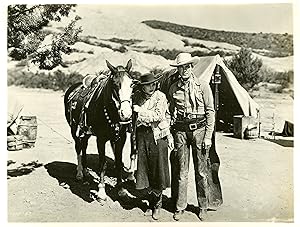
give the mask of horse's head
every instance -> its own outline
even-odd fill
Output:
[[[117,66],[115,67],[112,65],[106,60],[107,65],[111,72],[111,77],[112,81],[113,91],[112,97],[115,103],[118,110],[118,113],[121,121],[127,121],[131,118],[132,112],[132,107],[131,109],[132,102],[131,98],[133,89],[133,80],[130,75],[129,72],[132,66],[132,62],[130,59],[128,62],[126,66],[127,67],[121,66]]]

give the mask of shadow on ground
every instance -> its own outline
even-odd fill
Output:
[[[272,139],[264,138],[265,140],[275,143],[284,147],[294,147],[294,141],[292,140],[276,139]]]
[[[30,174],[32,172],[37,168],[43,166],[43,164],[38,162],[39,161],[31,161],[33,162],[25,163],[21,163],[21,165],[13,168],[8,168],[7,171],[7,178],[9,179],[12,177],[17,177]],[[16,163],[16,162],[12,160],[8,160],[7,162],[7,166],[11,166],[11,165]]]
[[[81,198],[85,201],[89,203],[93,202],[96,199],[93,195],[92,191],[98,191],[98,185],[94,177],[89,174],[83,181],[76,180],[76,166],[74,163],[55,161],[44,165],[49,175],[57,180],[59,185],[69,190],[74,194]],[[147,197],[147,190],[135,190],[135,182],[127,180],[123,182],[121,185],[117,186],[115,185],[116,179],[116,172],[114,166],[114,161],[106,156],[107,166],[105,177],[105,189],[107,196],[111,198],[114,201],[118,201],[123,208],[127,210],[130,210],[134,208],[139,208],[144,212],[147,210],[148,206],[146,201]],[[98,154],[88,154],[87,157],[87,166],[90,171],[95,173],[97,172],[98,158]],[[170,199],[164,196],[164,204],[163,208],[171,212],[171,206]],[[119,193],[121,188],[125,189],[125,195],[120,195]],[[128,175],[127,172],[123,171],[123,176],[125,180]]]

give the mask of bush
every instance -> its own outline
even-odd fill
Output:
[[[292,70],[283,72],[275,72],[270,70],[266,68],[262,68],[259,72],[259,75],[263,82],[279,84],[282,86],[282,89],[290,87],[293,83],[293,78],[294,78],[293,74],[294,74]]]
[[[144,53],[155,54],[155,55],[159,55],[165,58],[170,60],[174,60],[179,53],[181,52],[180,50],[172,49],[173,50],[167,49],[168,50],[162,49],[159,50],[155,48],[152,49],[149,49],[144,51]]]
[[[239,52],[237,54],[233,55],[232,59],[228,60],[224,60],[224,61],[227,66],[233,73],[236,77],[240,84],[247,90],[248,90],[258,83],[262,81],[262,78],[259,76],[259,72],[262,66],[262,60],[257,58],[252,57],[252,53],[251,49],[243,48],[241,48]]]
[[[60,90],[64,91],[73,84],[82,80],[83,78],[82,74],[74,73],[66,74],[63,72],[59,70],[53,73],[54,74],[48,73],[35,73],[16,70],[12,71],[8,71],[8,86],[11,85],[22,86],[28,88],[40,88],[56,90]]]
[[[195,43],[197,42],[193,43],[191,43],[186,39],[181,40],[184,42],[184,46],[199,47],[209,49],[211,48],[206,47],[204,44],[200,43]]]

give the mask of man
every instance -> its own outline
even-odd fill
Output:
[[[178,221],[181,217],[187,206],[187,195],[188,177],[190,153],[190,146],[192,149],[192,153],[194,165],[195,173],[196,189],[199,208],[199,212],[198,216],[200,220],[204,220],[207,213],[208,205],[208,170],[207,161],[209,157],[209,150],[212,143],[212,135],[214,128],[215,115],[212,91],[208,83],[197,78],[192,71],[193,67],[197,60],[188,53],[179,53],[172,66],[176,67],[179,75],[179,79],[171,85],[167,96],[170,102],[170,113],[173,113],[174,123],[172,127],[172,131],[175,147],[171,155],[172,183],[171,181],[172,194],[172,198],[175,203],[175,212],[173,218]]]

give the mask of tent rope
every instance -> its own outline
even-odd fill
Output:
[[[72,143],[72,141],[67,138],[52,127],[49,125],[39,117],[36,118],[44,125],[48,128],[50,129],[61,137],[65,139],[67,142]],[[33,113],[29,112],[27,113],[31,113],[29,114],[34,115]]]

